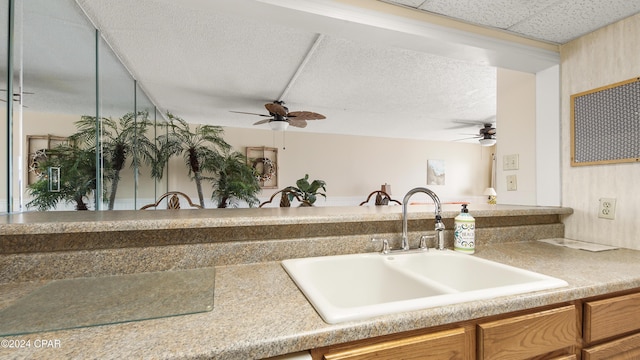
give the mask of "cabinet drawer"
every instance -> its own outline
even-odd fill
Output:
[[[604,344],[596,346],[583,350],[582,360],[625,360],[640,359],[640,334],[636,334],[631,336],[608,342]]]
[[[640,329],[640,294],[632,294],[608,299],[587,302],[584,306],[584,336],[587,343],[604,339]]]
[[[478,325],[478,360],[515,359],[525,359],[548,353],[561,349],[575,346],[578,339],[578,327],[576,310],[575,306],[565,306],[559,308],[516,317],[499,320]]]
[[[468,343],[466,341],[467,336],[464,328],[460,328],[428,334],[418,335],[397,339],[366,344],[366,342],[352,347],[327,351],[322,353],[322,359],[331,360],[361,360],[374,358],[378,360],[395,360],[399,359],[412,360],[424,359],[443,360],[464,360],[469,359]]]

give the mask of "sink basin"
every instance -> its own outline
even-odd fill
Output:
[[[509,295],[518,294],[567,286],[566,282],[556,278],[449,250],[441,251],[432,250],[428,252],[399,253],[383,255],[378,253],[356,254],[283,260],[282,264],[284,268],[323,319],[331,324],[381,315]]]

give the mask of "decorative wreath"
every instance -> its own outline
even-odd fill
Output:
[[[256,175],[257,180],[261,182],[265,182],[271,180],[274,175],[275,175],[276,171],[273,161],[267,158],[257,158],[253,161],[252,166],[258,175]],[[262,171],[258,171],[258,164],[262,162]]]
[[[38,176],[43,175],[39,165],[47,159],[47,149],[40,149],[34,152],[36,153],[29,154],[29,169],[28,171],[33,173]]]

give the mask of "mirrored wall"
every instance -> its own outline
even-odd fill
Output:
[[[8,131],[8,121],[7,117],[8,105],[7,99],[8,99],[7,85],[8,75],[8,39],[9,35],[7,31],[9,27],[9,0],[0,0],[0,91],[0,120],[0,214],[8,212],[8,200],[9,185],[7,173],[9,154],[9,147],[7,129]]]
[[[138,144],[141,139],[155,139],[158,121],[164,121],[154,105],[73,0],[1,0],[0,23],[2,36],[0,94],[2,108],[0,136],[3,156],[0,162],[0,214],[42,210],[64,210],[85,209],[90,210],[135,209],[166,191],[166,180],[160,181],[151,178],[151,171]]]

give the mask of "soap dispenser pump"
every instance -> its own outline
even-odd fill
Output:
[[[468,213],[467,204],[463,204],[460,214],[454,218],[454,250],[460,252],[468,254],[473,254],[475,251],[475,219]]]

